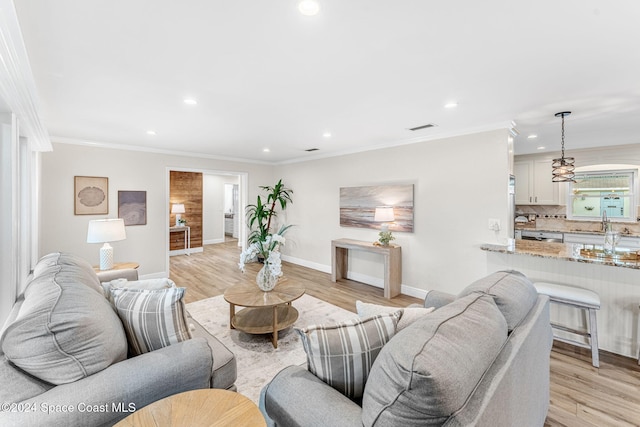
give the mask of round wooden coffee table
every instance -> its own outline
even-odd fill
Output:
[[[256,405],[246,397],[238,393],[226,390],[216,389],[199,389],[176,394],[160,400],[137,410],[116,424],[115,427],[168,427],[179,426],[202,427],[206,426],[225,427],[247,426],[266,427],[265,419]]]
[[[298,312],[291,303],[302,296],[305,292],[304,288],[286,281],[277,284],[273,290],[268,292],[261,291],[256,284],[247,283],[232,286],[225,291],[224,298],[230,305],[230,327],[251,334],[263,334],[272,333],[272,345],[277,349],[278,332],[292,325],[298,317]],[[235,306],[247,307],[236,313]]]

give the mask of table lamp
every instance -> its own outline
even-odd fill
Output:
[[[104,243],[100,250],[100,270],[109,270],[113,268],[113,248],[108,242],[118,241],[126,239],[126,233],[123,219],[103,219],[99,220],[91,220],[88,227],[87,240],[88,243]]]
[[[375,222],[380,222],[384,223],[381,225],[378,242],[384,246],[388,246],[390,241],[395,239],[392,234],[389,230],[389,224],[395,220],[394,211],[393,206],[379,206],[375,208],[374,219]]]
[[[384,222],[381,226],[381,231],[387,232],[390,224],[387,224],[395,220],[393,206],[379,206],[375,208],[374,219],[375,222]]]
[[[171,213],[176,215],[176,226],[182,226],[181,222],[180,224],[181,214],[182,214],[186,212],[184,204],[180,203],[177,203],[172,205]]]

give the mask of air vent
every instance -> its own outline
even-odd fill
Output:
[[[427,125],[418,126],[413,128],[409,128],[410,131],[415,131],[430,128],[436,126],[435,124],[425,124]]]
[[[303,150],[307,152],[312,152],[320,150],[317,148],[311,148],[309,149]]]

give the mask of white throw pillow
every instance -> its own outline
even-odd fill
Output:
[[[378,305],[364,302],[358,300],[356,303],[356,310],[359,317],[362,318],[370,317],[375,315],[392,313],[401,310],[402,314],[397,326],[397,332],[405,328],[417,320],[436,309],[433,307],[426,308],[422,307],[408,307],[402,308]]]

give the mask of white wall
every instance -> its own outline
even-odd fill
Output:
[[[224,242],[224,208],[225,184],[238,184],[238,177],[234,176],[203,174],[203,244],[210,244]]]
[[[203,237],[203,244],[209,244],[224,241],[224,231],[222,225],[223,217],[224,185],[222,181],[222,177],[215,175],[205,175],[203,177],[203,223],[202,227]]]
[[[486,257],[479,248],[480,243],[507,241],[508,203],[507,192],[510,157],[509,133],[507,129],[438,140],[276,167],[275,175],[293,190],[293,202],[286,210],[286,222],[297,225],[289,230],[283,253],[287,259],[325,271],[330,271],[330,243],[332,239],[350,238],[373,242],[378,238],[376,230],[339,227],[339,187],[393,184],[414,184],[414,233],[394,233],[403,253],[403,293],[422,295],[424,290],[437,289],[452,292],[460,291],[472,281],[486,274]],[[377,285],[382,283],[382,263],[375,255],[352,253],[350,257],[350,276]],[[500,219],[503,229],[497,233],[488,229],[488,218]]]
[[[147,225],[126,227],[127,240],[112,243],[115,253],[115,262],[133,261],[140,263],[140,274],[144,276],[168,275],[167,254],[168,213],[169,208],[166,204],[168,177],[167,168],[246,172],[249,176],[248,186],[250,199],[255,198],[259,186],[272,181],[272,166],[202,158],[133,151],[127,151],[98,147],[54,143],[54,151],[42,154],[42,186],[40,248],[40,255],[55,251],[66,251],[78,254],[94,265],[98,264],[99,245],[85,243],[88,221],[104,217],[117,218],[117,190],[130,190],[147,191]],[[73,203],[74,179],[75,175],[109,177],[109,214],[101,216],[74,215]]]
[[[116,261],[139,261],[141,275],[166,274],[166,227],[168,211],[166,197],[167,167],[200,170],[248,172],[249,202],[255,200],[260,185],[271,185],[280,178],[294,191],[292,203],[279,220],[297,225],[289,231],[283,252],[285,259],[323,271],[330,272],[330,240],[343,237],[372,241],[377,240],[377,231],[368,229],[344,228],[339,225],[339,187],[393,184],[415,184],[415,233],[394,233],[403,250],[403,292],[418,295],[431,288],[455,292],[486,273],[486,258],[478,247],[481,243],[505,241],[508,219],[507,192],[509,161],[508,130],[500,130],[287,165],[271,166],[75,145],[55,144],[54,151],[42,155],[42,204],[40,244],[41,255],[59,250],[77,253],[97,265],[99,245],[86,244],[87,222],[100,216],[77,216],[73,214],[73,176],[78,175],[109,177],[109,217],[117,217],[117,190],[147,190],[148,225],[127,227],[127,240],[113,243]],[[382,265],[376,255],[352,254],[350,258],[350,277],[376,285],[382,285]],[[488,218],[499,218],[504,229],[497,233],[488,229]]]

